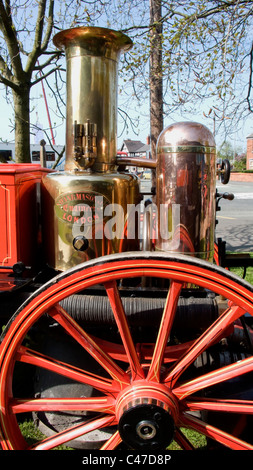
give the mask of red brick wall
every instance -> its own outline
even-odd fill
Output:
[[[231,172],[230,177],[230,181],[237,181],[252,182],[253,184],[253,173],[236,173]]]
[[[253,138],[247,138],[247,165],[246,167],[248,171],[250,169],[253,170]],[[251,163],[250,161],[251,159]]]

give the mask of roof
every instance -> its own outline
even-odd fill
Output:
[[[141,148],[143,148],[144,146],[145,148],[145,144],[144,144],[140,141],[136,141],[129,139],[128,140],[124,140],[122,145],[121,150],[122,150],[125,144],[126,147],[128,152],[131,153],[136,153],[140,151],[140,149],[142,149],[142,151],[146,151]]]
[[[142,144],[144,145],[138,149],[138,152],[146,152],[150,151],[150,145],[146,144]]]

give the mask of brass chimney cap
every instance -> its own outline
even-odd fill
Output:
[[[54,44],[57,48],[62,49],[67,46],[83,46],[89,50],[93,55],[97,50],[98,55],[101,55],[101,44],[108,48],[113,49],[117,52],[130,50],[133,45],[133,42],[128,36],[121,32],[106,28],[98,27],[78,27],[61,31],[54,36],[53,40]]]

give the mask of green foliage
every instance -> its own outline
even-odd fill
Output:
[[[34,420],[26,420],[19,424],[19,426],[20,430],[28,445],[28,446],[32,446],[36,444],[39,441],[46,438],[36,426],[33,421]],[[65,446],[61,445],[53,449],[56,450],[73,450],[72,448]]]
[[[238,127],[238,123],[251,111],[251,89],[248,85],[251,78],[247,72],[251,59],[251,39],[248,33],[252,28],[252,1],[240,1],[222,2],[198,0],[194,2],[162,2],[163,8],[160,22],[163,28],[161,35],[163,62],[162,72],[164,79],[164,114],[172,116],[174,112],[191,113],[197,114],[198,110],[202,113],[208,103],[211,110],[203,115],[207,118],[207,126],[215,117],[216,132],[222,129],[228,133]],[[134,95],[139,102],[148,99],[149,87],[149,62],[150,48],[155,46],[149,41],[149,31],[153,25],[149,25],[149,17],[148,0],[141,2],[134,2],[136,16],[132,16],[128,7],[129,2],[125,2],[125,16],[121,14],[121,26],[128,34],[132,35],[135,46],[133,55],[127,56],[127,67],[122,71],[125,81],[133,85]],[[115,8],[113,17],[117,19],[117,0],[113,2]],[[159,0],[152,0],[153,5],[159,4]],[[124,93],[129,93],[127,88]]]
[[[231,167],[232,171],[242,171],[246,170],[246,154],[242,152],[242,148],[233,146],[230,142],[226,141],[219,147],[219,148],[217,152],[217,157],[222,160],[227,159],[231,161],[232,162],[232,166]]]
[[[196,450],[205,450],[207,445],[207,441],[205,436],[193,430],[185,428],[181,428],[181,431],[189,441]],[[182,450],[180,446],[174,441],[173,441],[168,448],[168,450]]]
[[[218,158],[231,160],[234,158],[235,150],[230,142],[225,141],[220,147],[218,150],[217,154]]]
[[[46,438],[37,428],[32,420],[26,420],[20,424],[20,429],[29,446],[36,444],[36,442],[44,438]],[[186,437],[194,447],[195,449],[204,450],[207,444],[206,437],[191,429],[181,428],[181,430]],[[173,441],[168,448],[168,450],[182,450],[180,446],[174,441]],[[72,450],[74,449],[66,446],[59,446],[54,450]]]
[[[253,267],[249,267],[246,269],[246,273],[244,273],[244,269],[242,268],[231,268],[232,273],[233,272],[240,277],[242,277],[243,278],[245,274],[245,280],[251,284],[253,285]]]
[[[44,437],[43,436],[43,435],[34,424],[32,420],[25,420],[24,422],[20,423],[19,427],[22,434],[25,438],[27,442],[28,445],[31,446]]]
[[[242,171],[246,170],[246,166],[247,162],[246,156],[243,154],[241,155],[236,155],[235,160],[233,164],[233,169],[236,171]]]

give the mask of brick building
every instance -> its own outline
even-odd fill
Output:
[[[123,141],[123,143],[120,150],[127,153],[129,157],[136,157],[149,158],[150,148],[150,143],[144,144],[140,141],[136,141],[129,139]]]
[[[247,164],[246,169],[249,170],[253,170],[253,134],[250,134],[247,138]]]

